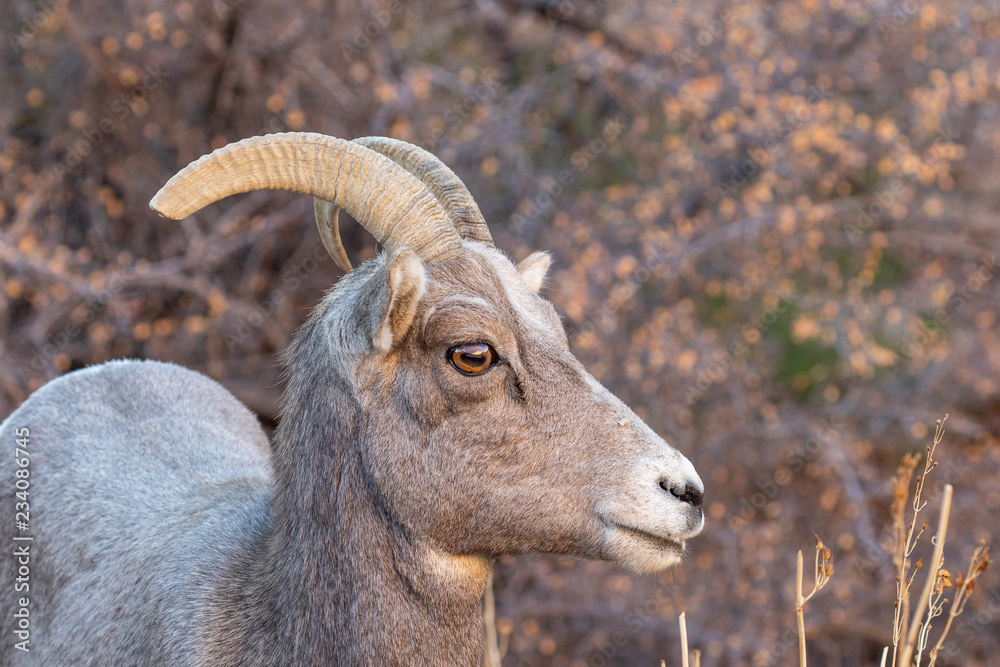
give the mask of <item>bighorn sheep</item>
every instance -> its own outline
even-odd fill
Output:
[[[652,572],[679,562],[686,541],[701,531],[703,486],[691,463],[588,374],[569,349],[566,333],[552,305],[537,295],[551,259],[535,252],[515,266],[495,248],[479,210],[461,181],[434,156],[409,144],[381,138],[347,141],[305,132],[249,138],[206,155],[176,174],[152,200],[151,207],[176,220],[231,194],[261,189],[289,189],[316,196],[317,223],[330,254],[348,270],[336,223],[341,206],[380,240],[385,252],[348,272],[315,309],[286,353],[287,382],[280,425],[270,446],[253,415],[214,380],[174,365],[144,361],[117,361],[71,373],[42,387],[3,422],[2,503],[8,531],[15,529],[16,480],[28,480],[31,524],[15,547],[27,546],[28,578],[8,546],[4,551],[0,663],[22,656],[39,664],[299,665],[481,665],[484,645],[483,599],[491,563],[498,555],[538,552],[612,561],[637,572]]]

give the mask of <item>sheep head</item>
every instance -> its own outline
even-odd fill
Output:
[[[552,304],[538,295],[551,259],[537,252],[516,265],[493,247],[485,222],[461,181],[432,155],[402,142],[370,138],[354,143],[313,134],[292,133],[244,140],[200,159],[174,177],[151,203],[168,217],[180,218],[223,196],[253,189],[278,188],[310,193],[317,198],[317,221],[327,249],[342,266],[346,261],[337,231],[336,210],[342,206],[384,244],[386,252],[354,269],[337,284],[311,318],[313,335],[323,335],[340,381],[349,385],[364,416],[360,423],[358,458],[378,502],[391,519],[437,551],[448,555],[493,557],[508,553],[541,552],[610,560],[636,571],[656,571],[679,562],[686,542],[703,528],[702,483],[690,462],[655,433],[585,370],[569,349],[566,333]]]

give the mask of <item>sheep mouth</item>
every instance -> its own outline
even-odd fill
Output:
[[[661,550],[674,552],[679,554],[683,553],[685,546],[685,541],[673,538],[657,535],[644,530],[613,521],[602,519],[602,523],[611,528],[622,532],[640,540],[645,543],[652,544]]]

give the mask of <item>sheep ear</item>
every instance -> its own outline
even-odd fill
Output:
[[[387,352],[404,337],[409,330],[417,310],[418,303],[424,292],[426,277],[423,263],[416,253],[409,249],[403,249],[394,260],[388,272],[388,280],[386,306],[374,338],[376,348],[382,352]]]
[[[517,269],[528,284],[530,288],[533,292],[538,293],[544,284],[547,272],[551,264],[552,258],[547,252],[539,251],[532,254],[517,264]]]

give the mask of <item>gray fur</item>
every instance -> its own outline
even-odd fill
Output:
[[[655,571],[679,561],[685,540],[701,531],[701,482],[690,463],[591,377],[569,351],[566,336],[551,304],[535,295],[548,261],[537,258],[523,265],[524,278],[503,254],[481,244],[466,242],[459,258],[426,265],[409,250],[367,261],[336,284],[296,336],[286,355],[287,382],[282,419],[271,448],[251,413],[217,383],[192,371],[159,362],[121,361],[77,371],[43,386],[0,426],[0,514],[8,527],[14,526],[14,429],[30,428],[31,578],[31,653],[13,649],[14,557],[2,557],[0,664],[125,665],[482,665],[483,656],[483,595],[492,560],[501,554],[539,552],[612,560],[637,571]],[[446,350],[454,344],[491,342],[503,360],[478,378],[462,376],[447,363]]]

